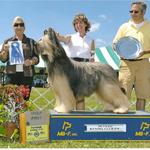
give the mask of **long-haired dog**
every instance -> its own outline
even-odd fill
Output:
[[[53,88],[55,94],[56,102],[56,106],[54,109],[58,112],[71,112],[75,107],[75,102],[81,100],[85,97],[89,96],[94,92],[98,95],[99,99],[105,102],[104,104],[111,106],[114,113],[124,113],[128,112],[129,106],[129,102],[125,94],[122,92],[117,79],[116,72],[109,65],[100,63],[88,62],[77,62],[68,58],[63,48],[58,40],[54,30],[51,28],[47,29],[49,30],[45,30],[44,35],[38,43],[40,53],[43,59],[47,63],[48,74],[49,80]]]

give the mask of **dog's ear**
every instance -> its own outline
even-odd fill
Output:
[[[54,45],[57,47],[62,49],[62,47],[57,37],[55,32],[52,28],[48,28],[48,30],[46,30],[46,34],[47,34],[50,40],[53,44]]]
[[[54,46],[56,51],[54,52],[57,52],[57,55],[60,53],[62,54],[63,52],[65,56],[66,55],[65,51],[61,44],[60,43],[60,42],[57,37],[55,32],[50,26],[48,29],[44,30],[44,35],[47,35],[49,39],[50,40],[52,45]],[[61,52],[58,53],[59,50]]]
[[[44,30],[44,35],[48,34],[48,30]]]

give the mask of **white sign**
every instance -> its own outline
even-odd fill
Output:
[[[13,41],[9,42],[10,47],[9,50],[9,57],[10,65],[23,64],[24,62],[24,58],[22,46],[22,42],[20,41]]]
[[[85,132],[126,132],[126,124],[85,124],[86,128]]]

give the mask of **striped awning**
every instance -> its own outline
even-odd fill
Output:
[[[106,46],[108,47],[104,47],[96,48],[95,53],[95,61],[97,62],[101,62],[106,64],[110,64],[108,65],[112,66],[113,69],[118,70],[119,70],[120,62],[120,58],[117,54],[113,49],[111,46]]]

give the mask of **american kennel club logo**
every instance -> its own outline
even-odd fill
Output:
[[[85,124],[86,128],[85,132],[126,132],[126,124]]]

